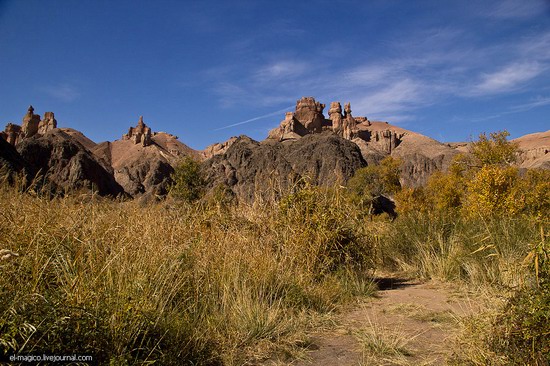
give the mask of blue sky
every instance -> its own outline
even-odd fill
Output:
[[[550,2],[546,0],[425,0],[315,1],[138,1],[68,0],[64,1],[0,0],[0,123],[20,122],[30,103],[41,116],[46,111],[54,111],[60,127],[75,127],[97,142],[117,139],[143,115],[146,123],[154,130],[174,133],[185,143],[197,150],[236,135],[245,134],[260,140],[284,118],[284,110],[292,110],[300,96],[313,96],[327,105],[332,101],[351,102],[353,114],[386,121],[443,141],[465,141],[481,132],[508,129],[513,137],[550,129]]]

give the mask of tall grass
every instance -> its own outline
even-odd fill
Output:
[[[522,262],[539,234],[541,225],[547,225],[534,218],[526,216],[503,216],[472,219],[466,218],[453,211],[410,213],[403,215],[382,238],[384,250],[380,259],[382,265],[389,269],[407,272],[412,276],[447,281],[460,281],[472,286],[483,286],[504,287],[511,289],[522,285],[529,269]]]
[[[252,206],[224,207],[202,203],[193,206],[169,201],[144,207],[136,202],[111,201],[87,196],[46,199],[6,188],[0,188],[0,247],[20,255],[0,259],[0,349],[5,353],[51,352],[56,353],[93,353],[100,364],[187,364],[236,365],[263,359],[274,353],[293,353],[304,340],[304,330],[311,326],[316,314],[331,312],[340,304],[374,291],[368,275],[373,263],[373,238],[364,219],[357,215],[338,191],[306,187],[280,203],[266,202]]]

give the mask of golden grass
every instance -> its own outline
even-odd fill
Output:
[[[0,346],[8,352],[78,352],[95,354],[99,363],[124,364],[212,364],[235,365],[265,359],[275,353],[293,355],[306,341],[305,331],[315,325],[321,314],[329,312],[355,297],[372,294],[374,287],[368,276],[372,263],[370,238],[363,229],[365,222],[360,218],[349,214],[350,210],[338,194],[311,188],[306,196],[291,196],[283,207],[271,202],[264,206],[245,206],[226,208],[202,203],[195,207],[170,201],[144,207],[135,202],[121,202],[86,196],[74,196],[49,200],[2,187],[0,191],[0,248],[19,254],[0,261]]]

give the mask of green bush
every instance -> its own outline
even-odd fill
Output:
[[[364,208],[369,205],[373,197],[379,195],[393,195],[401,190],[400,179],[399,181],[401,161],[390,156],[384,159],[377,165],[371,165],[357,170],[352,178],[348,182],[347,186],[349,194],[353,202]]]
[[[182,200],[186,202],[193,202],[201,198],[205,194],[206,182],[202,171],[201,164],[195,160],[189,157],[184,157],[176,167],[174,172],[171,176],[173,183],[170,189],[170,194],[174,197]]]

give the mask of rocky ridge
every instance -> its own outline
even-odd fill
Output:
[[[305,177],[312,183],[321,185],[344,184],[358,168],[379,162],[389,155],[403,160],[401,183],[412,187],[424,184],[433,172],[447,169],[454,156],[460,152],[467,152],[469,146],[464,143],[444,144],[422,135],[382,121],[372,121],[365,117],[353,117],[350,103],[331,102],[327,119],[323,113],[327,106],[310,97],[298,99],[294,112],[287,112],[278,127],[270,131],[266,140],[258,142],[245,136],[233,137],[225,142],[213,144],[202,151],[193,150],[178,140],[178,136],[163,132],[155,132],[146,125],[142,116],[119,140],[96,143],[80,132],[70,128],[59,128],[53,112],[46,112],[42,119],[30,105],[20,126],[9,122],[1,133],[0,167],[11,175],[20,172],[31,176],[40,172],[57,191],[93,187],[102,194],[109,195],[121,194],[154,196],[165,194],[170,183],[170,176],[181,157],[188,156],[203,162],[211,187],[221,184],[228,187],[239,197],[249,200],[273,188],[280,193]],[[550,131],[528,135],[515,140],[520,147],[519,166],[550,168]]]
[[[318,102],[312,97],[304,97],[297,101],[295,112],[288,112],[278,128],[271,130],[267,139],[281,141],[299,139],[309,134],[318,133],[322,131],[331,131],[336,135],[342,138],[353,142],[360,148],[363,158],[368,164],[376,164],[386,156],[393,156],[401,159],[403,163],[402,183],[411,186],[423,185],[434,171],[447,169],[452,159],[458,153],[454,149],[425,136],[390,124],[386,122],[371,121],[366,117],[353,117],[350,103],[345,103],[343,111],[340,102],[332,102],[328,112],[329,118],[324,118],[322,113],[325,105]]]
[[[222,185],[230,188],[238,197],[247,201],[251,201],[258,197],[265,198],[270,198],[272,194],[279,195],[289,191],[297,183],[306,179],[310,184],[330,186],[337,184],[344,184],[354,173],[358,169],[367,165],[357,145],[334,134],[326,133],[310,134],[298,140],[290,140],[280,143],[269,139],[261,142],[253,140],[246,136],[241,136],[237,138],[225,153],[216,155],[204,163],[206,168],[207,178],[211,187]]]

